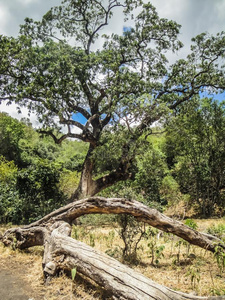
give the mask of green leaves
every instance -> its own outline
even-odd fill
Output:
[[[168,128],[166,145],[165,146],[170,167],[174,176],[179,184],[182,192],[189,194],[203,215],[209,216],[213,214],[217,206],[223,205],[224,197],[222,190],[224,183],[223,168],[224,170],[225,144],[224,136],[225,124],[225,111],[222,103],[218,103],[210,99],[203,99],[197,98],[190,103],[187,103],[180,108],[180,113],[177,117],[170,121]]]
[[[136,149],[142,135],[151,132],[151,126],[156,122],[169,120],[173,112],[178,112],[183,102],[194,101],[194,97],[205,90],[208,92],[223,91],[225,87],[225,76],[220,59],[224,58],[225,44],[225,36],[223,32],[213,37],[202,34],[193,39],[192,53],[185,59],[179,60],[170,67],[166,56],[168,52],[179,50],[182,45],[178,38],[180,26],[175,22],[159,17],[153,6],[140,0],[103,1],[95,0],[64,0],[60,6],[54,7],[45,14],[40,22],[27,18],[17,39],[0,36],[0,101],[16,102],[19,107],[24,106],[31,112],[35,112],[42,127],[54,137],[52,129],[57,129],[55,141],[59,143],[67,138],[75,138],[91,144],[95,150],[95,155],[114,148],[119,151],[108,159],[107,166],[101,167],[101,157],[95,167],[96,177],[103,172],[115,171],[114,167],[123,165],[122,172],[127,172],[135,163]],[[120,12],[125,20],[123,33],[108,32],[107,27],[113,20],[113,14]],[[116,134],[119,140],[115,141],[113,135],[104,136],[106,129]],[[59,138],[58,131],[65,130]],[[192,141],[196,149],[196,143],[193,137]],[[127,154],[126,168],[125,165],[125,154]]]
[[[76,266],[75,268],[71,269],[71,276],[73,281],[74,281],[77,271],[77,270]]]

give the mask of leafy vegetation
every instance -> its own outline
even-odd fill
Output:
[[[155,122],[165,123],[173,115],[178,115],[186,102],[194,103],[197,95],[204,93],[224,92],[225,80],[223,65],[225,41],[225,32],[213,36],[203,33],[192,39],[191,53],[184,59],[178,59],[174,64],[170,65],[167,57],[173,52],[178,52],[182,45],[178,38],[180,27],[176,22],[159,17],[154,6],[141,0],[103,1],[64,0],[61,5],[51,8],[39,22],[27,17],[17,38],[0,36],[0,54],[1,58],[0,71],[0,101],[15,102],[19,108],[24,105],[38,116],[42,133],[50,136],[59,144],[67,138],[79,139],[89,146],[83,165],[77,163],[81,157],[72,154],[75,162],[68,167],[81,171],[79,184],[76,191],[71,195],[71,200],[96,194],[121,181],[136,178],[138,183],[145,180],[144,192],[153,200],[159,203],[160,197],[159,190],[164,174],[164,160],[154,143],[152,152],[145,153],[146,142]],[[196,158],[192,173],[186,175],[192,182],[193,190],[188,192],[194,197],[205,215],[212,213],[209,194],[213,193],[219,203],[217,186],[210,187],[207,193],[203,191],[214,174],[209,172],[210,168],[219,163],[218,158],[214,156],[214,161],[205,170],[206,163]],[[124,22],[124,29],[119,33],[110,33],[107,26],[111,23],[115,12],[120,12]],[[202,187],[192,176],[202,177]],[[148,164],[149,171],[147,175],[142,165]],[[203,132],[204,142],[207,142],[207,132]],[[194,136],[191,141],[194,146],[198,142]],[[185,184],[181,184],[182,191],[187,192]],[[20,159],[20,153],[14,153],[15,158]],[[63,133],[60,126],[64,126],[67,133]],[[184,165],[180,159],[180,169]],[[140,172],[136,175],[138,167]],[[196,146],[196,150],[202,150]]]
[[[81,147],[79,142],[71,142],[67,141],[63,146],[56,145],[50,138],[42,137],[28,124],[23,121],[19,121],[8,116],[7,114],[1,113],[0,117],[0,138],[7,144],[0,148],[0,210],[1,214],[0,223],[7,223],[11,222],[17,224],[32,222],[40,218],[66,203],[68,198],[74,190],[74,183],[79,180],[79,166],[82,165],[85,155],[85,146]],[[77,157],[75,165],[74,162],[74,157]],[[5,151],[7,146],[8,152]]]
[[[130,198],[134,198],[160,210],[172,206],[176,203],[183,202],[188,206],[193,208],[196,214],[203,216],[223,215],[224,207],[224,181],[223,167],[225,163],[224,137],[225,125],[225,112],[223,102],[218,103],[209,99],[196,99],[193,105],[184,104],[179,115],[171,118],[164,127],[152,127],[152,135],[142,138],[133,167],[134,175],[131,179],[125,182],[119,182],[99,193],[104,196],[110,196]],[[0,168],[1,208],[1,222],[26,223],[37,219],[67,202],[74,190],[79,184],[79,179],[88,149],[85,143],[69,140],[60,145],[55,144],[51,138],[38,134],[26,120],[18,121],[1,112],[0,125],[0,137],[7,144],[8,153],[5,146],[0,148],[1,161]],[[100,158],[94,156],[97,161],[94,171],[97,176],[106,174],[109,164],[111,169],[116,163],[118,142],[111,132],[109,142],[104,144]],[[111,157],[105,145],[110,149],[115,147]],[[109,160],[104,161],[105,155],[109,155]]]

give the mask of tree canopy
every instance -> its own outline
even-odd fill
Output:
[[[51,135],[57,144],[68,138],[74,138],[87,142],[90,146],[84,163],[79,186],[72,199],[85,195],[93,195],[118,181],[132,178],[134,174],[135,157],[142,137],[151,133],[151,126],[156,122],[178,111],[182,103],[190,100],[201,92],[214,93],[224,91],[225,83],[223,64],[225,49],[225,32],[213,36],[203,33],[194,38],[190,53],[186,59],[179,59],[171,66],[166,55],[179,50],[183,46],[178,38],[180,26],[175,22],[159,17],[154,7],[149,3],[137,0],[110,0],[105,2],[93,0],[64,0],[61,6],[54,7],[44,15],[40,22],[27,18],[21,28],[18,38],[0,36],[0,53],[1,57],[0,72],[0,101],[16,102],[20,106],[25,106],[36,113],[42,128],[41,132]],[[96,173],[96,161],[99,157],[98,150],[109,145],[112,131],[120,141],[115,165],[109,164],[105,171]],[[113,20],[113,16],[120,9],[124,14],[124,27],[120,34],[107,32],[107,27]],[[60,125],[66,126],[68,132],[60,134]],[[82,116],[85,122],[79,122],[78,115]]]

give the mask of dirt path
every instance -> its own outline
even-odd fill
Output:
[[[14,256],[9,255],[7,258],[0,254],[0,299],[3,300],[44,300],[41,296],[35,292],[26,278],[27,274],[29,274],[29,266],[22,261],[18,261],[18,259]]]
[[[24,282],[20,277],[10,270],[5,269],[1,269],[0,272],[0,299],[5,300],[26,300],[30,299],[36,300],[32,297],[33,293],[33,292],[30,288],[27,283]]]

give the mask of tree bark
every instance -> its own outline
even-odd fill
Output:
[[[83,197],[86,197],[95,195],[95,183],[92,177],[92,175],[94,167],[94,161],[92,157],[91,157],[95,148],[95,146],[91,144],[90,143],[89,147],[84,163],[83,163],[81,175],[78,187],[75,191],[71,197],[70,202],[72,202]]]
[[[102,213],[110,213],[119,214],[126,213],[134,216],[139,220],[166,232],[172,233],[186,240],[207,250],[214,252],[216,245],[220,244],[220,240],[212,236],[198,232],[186,226],[182,223],[174,220],[143,204],[134,200],[115,198],[108,199],[101,197],[92,197],[74,202],[51,213],[40,220],[22,228],[16,228],[6,231],[2,238],[2,242],[8,246],[12,244],[16,247],[22,249],[37,245],[44,245],[43,269],[46,277],[53,276],[61,269],[72,269],[76,267],[78,271],[102,286],[117,299],[128,299],[132,300],[145,299],[176,300],[193,299],[225,299],[222,297],[198,297],[177,292],[156,283],[115,260],[105,254],[99,252],[84,244],[69,237],[71,229],[70,225],[77,218],[85,214]]]

